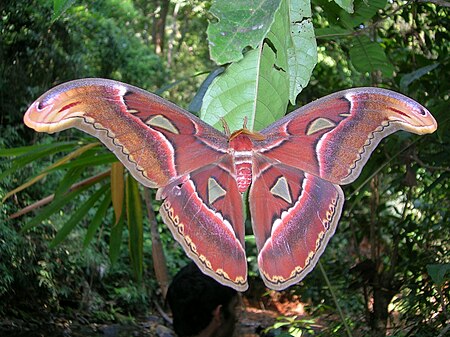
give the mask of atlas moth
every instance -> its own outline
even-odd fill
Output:
[[[51,133],[74,127],[84,131],[101,140],[117,157],[137,180],[145,186],[157,189],[157,198],[163,201],[160,210],[162,218],[190,258],[206,273],[221,283],[242,291],[247,289],[247,264],[244,241],[243,193],[248,190],[248,201],[258,253],[258,261],[261,277],[269,288],[281,290],[300,281],[313,269],[335,231],[342,211],[344,196],[340,185],[349,184],[356,179],[380,140],[399,129],[418,134],[433,133],[437,127],[435,119],[423,106],[408,97],[388,90],[376,88],[357,88],[341,91],[317,100],[294,111],[262,130],[255,132],[244,128],[231,132],[222,133],[187,111],[151,93],[130,85],[106,79],[82,79],[59,85],[43,95],[32,104],[24,116],[24,123],[37,131]]]

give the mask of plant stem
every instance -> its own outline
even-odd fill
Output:
[[[322,265],[320,261],[318,261],[318,265],[321,271],[327,285],[330,291],[332,297],[337,309],[342,322],[345,328],[348,337],[353,337],[353,336],[347,323],[345,317],[341,308],[338,302],[333,288],[328,278],[325,270]]]

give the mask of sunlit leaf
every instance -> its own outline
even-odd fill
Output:
[[[56,21],[75,1],[76,0],[53,0],[53,5],[54,11],[52,17],[52,22]]]
[[[112,202],[114,210],[116,222],[120,219],[122,214],[124,203],[125,188],[124,173],[124,168],[123,164],[119,162],[116,162],[111,165],[111,192]]]
[[[251,130],[260,130],[285,115],[289,99],[294,105],[298,94],[308,83],[313,69],[317,61],[317,48],[311,18],[310,2],[296,0],[288,2],[283,2],[276,11],[273,23],[266,37],[266,43],[253,50],[247,52],[242,60],[231,64],[226,71],[214,80],[208,89],[204,99],[201,114],[202,119],[221,130],[223,117],[232,131],[242,128],[244,117],[247,121],[247,128]]]
[[[243,52],[247,47],[257,48],[263,41],[273,22],[275,13],[280,4],[281,0],[265,0],[259,1],[255,0],[247,1],[231,0],[229,1],[217,1],[213,3],[210,9],[210,13],[216,17],[217,21],[209,24],[207,31],[209,43],[211,58],[220,65],[231,62],[235,62],[243,59]]]
[[[265,46],[262,50],[260,49],[249,51],[241,61],[231,64],[224,73],[215,80],[209,88],[204,100],[201,113],[202,119],[220,129],[222,128],[221,118],[225,119],[231,130],[236,130],[242,128],[244,119],[247,118],[247,128],[251,130],[258,130],[272,123],[285,113],[288,99],[288,81],[286,74],[274,68],[275,54],[269,46]]]
[[[209,87],[214,79],[218,76],[224,72],[225,68],[223,67],[218,67],[209,73],[207,77],[202,83],[196,93],[190,104],[189,103],[188,111],[198,116],[202,105],[203,103],[203,99]]]
[[[297,96],[309,82],[312,72],[317,62],[317,47],[313,25],[311,19],[311,5],[309,1],[295,0],[287,2],[283,2],[276,14],[274,23],[270,31],[267,36],[273,45],[276,52],[276,56],[275,67],[282,68],[279,70],[286,73],[289,83],[289,99],[291,104],[295,105]],[[281,111],[278,118],[284,115],[285,111]]]

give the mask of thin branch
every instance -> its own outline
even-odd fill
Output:
[[[9,219],[13,219],[23,215],[45,205],[46,205],[53,201],[55,194],[52,194],[32,204],[9,216]],[[69,188],[68,193],[79,189],[87,185],[91,185],[111,175],[110,174],[110,169],[95,176],[86,179],[73,185]]]
[[[436,5],[439,6],[450,8],[450,2],[445,0],[417,0],[418,3],[431,3]]]
[[[157,226],[157,223],[154,211],[153,211],[151,194],[149,188],[144,188],[144,196],[150,228],[152,240],[152,257],[154,269],[157,281],[160,286],[163,297],[165,300],[169,284],[169,278],[166,259]]]
[[[447,324],[447,325],[441,332],[437,337],[444,337],[446,335],[449,330],[450,332],[450,324]]]
[[[156,300],[152,302],[154,303],[157,310],[164,320],[170,324],[173,324],[173,320],[172,319],[162,308],[159,303]]]
[[[436,166],[429,165],[424,162],[415,154],[410,157],[415,161],[421,166],[432,171],[441,171],[450,172],[450,167]]]
[[[320,261],[318,261],[317,265],[318,265],[321,272],[330,291],[333,300],[335,304],[342,323],[343,323],[344,327],[345,330],[348,337],[353,337],[352,333],[341,308],[335,294],[334,288],[333,288],[324,268]]]

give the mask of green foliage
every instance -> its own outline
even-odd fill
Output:
[[[450,271],[450,263],[445,263],[447,264],[433,264],[427,265],[427,270],[429,275],[432,279],[435,284],[440,287],[444,284],[448,277],[447,275]]]
[[[144,19],[129,1],[121,1],[77,2],[65,11],[64,18],[55,21],[51,21],[52,13],[51,2],[34,0],[25,2],[7,1],[0,6],[1,15],[0,20],[1,41],[0,56],[1,61],[0,70],[3,78],[9,81],[0,81],[0,96],[2,100],[0,107],[2,125],[14,125],[21,122],[22,114],[30,103],[45,90],[58,83],[81,77],[105,77],[132,82],[136,85],[150,89],[161,83],[164,73],[161,61],[147,43],[136,35],[133,30],[135,23]],[[61,13],[69,2],[61,2]],[[27,133],[24,139],[29,141],[30,137]]]
[[[210,42],[211,58],[220,65],[241,60],[243,56],[242,52],[248,47],[255,49],[259,48],[271,27],[274,21],[274,17],[282,1],[272,1],[268,0],[260,1],[247,1],[245,2],[233,0],[231,1],[217,1],[210,7],[210,13],[215,16],[216,20],[208,25],[208,39]]]
[[[311,14],[308,2],[295,1],[287,2],[283,1],[276,9],[273,20],[267,21],[267,16],[255,14],[251,3],[236,3],[242,12],[252,14],[248,21],[252,27],[261,27],[261,32],[251,32],[252,36],[256,33],[259,38],[259,44],[257,48],[246,53],[241,60],[230,65],[223,74],[215,79],[206,93],[201,112],[201,117],[210,124],[219,129],[222,127],[221,118],[224,118],[232,130],[236,130],[242,127],[242,121],[247,117],[247,127],[252,130],[259,130],[284,116],[289,99],[294,104],[298,93],[307,85],[312,71],[317,61],[317,50],[313,27],[310,20]],[[222,54],[223,58],[219,63],[235,61],[235,55],[229,52],[230,46],[235,37],[240,39],[241,31],[245,37],[248,31],[237,27],[233,36],[227,36],[227,27],[221,27],[220,23],[226,20],[226,13],[221,13],[225,17],[216,25],[220,27],[226,32],[221,32],[222,38],[212,43],[210,48],[212,54]],[[241,55],[242,51],[238,44],[236,51]],[[266,9],[262,6],[259,11],[266,14]],[[208,27],[218,28],[213,24]],[[266,30],[267,34],[261,34]]]
[[[356,70],[362,73],[372,73],[377,71],[381,72],[383,76],[388,78],[393,75],[394,68],[390,63],[382,47],[379,43],[370,40],[368,36],[362,36],[353,40],[354,42],[349,51],[350,58]]]
[[[266,329],[265,332],[278,337],[301,337],[306,335],[304,334],[313,335],[315,332],[313,327],[316,322],[310,319],[302,319],[295,316],[291,317],[279,317],[276,322],[273,326]]]
[[[87,274],[84,262],[94,247],[102,247],[94,259],[103,259],[102,266],[108,266],[107,245],[110,230],[108,224],[113,220],[107,209],[110,204],[108,176],[102,175],[105,165],[117,159],[100,147],[90,150],[90,143],[72,133],[67,135],[76,141],[55,142],[53,137],[43,137],[41,144],[28,145],[35,134],[25,131],[22,122],[23,113],[31,101],[56,83],[80,77],[107,77],[131,82],[142,87],[153,88],[160,83],[165,75],[160,58],[156,56],[151,45],[134,31],[144,18],[131,1],[86,2],[54,1],[53,23],[51,3],[39,1],[25,2],[6,1],[0,5],[1,57],[0,70],[5,81],[0,81],[1,113],[0,138],[1,174],[0,195],[2,199],[13,189],[24,182],[30,181],[25,192],[15,191],[14,201],[10,198],[3,202],[1,223],[2,247],[0,269],[4,272],[0,278],[1,313],[15,308],[7,305],[16,293],[33,292],[49,310],[55,310],[68,302],[91,306],[83,295],[88,291],[96,301],[90,310],[110,310],[105,306],[106,297],[95,292],[100,291],[84,278]],[[7,221],[9,216],[32,202],[52,193],[54,201],[46,206],[31,220],[27,217]],[[117,284],[129,283],[130,275],[117,276],[117,272],[109,272],[109,277]],[[119,249],[115,261],[120,267],[128,257]],[[135,309],[145,310],[149,304],[141,299]],[[79,256],[81,241],[84,236],[84,254]],[[72,187],[84,179],[89,179],[78,189]],[[17,308],[23,299],[16,296]],[[46,184],[37,186],[36,181],[42,181]],[[27,298],[23,297],[24,309]],[[55,248],[49,249],[49,242]]]
[[[138,184],[136,180],[129,175],[128,175],[126,183],[126,200],[127,220],[129,236],[130,257],[134,275],[139,284],[142,282],[143,264],[143,213]]]
[[[204,98],[201,114],[202,119],[218,128],[222,128],[221,118],[225,119],[231,130],[237,130],[242,127],[243,120],[247,116],[247,128],[260,129],[282,116],[287,105],[288,91],[288,79],[281,79],[281,71],[273,71],[269,64],[274,64],[274,53],[269,47],[262,50],[254,50],[247,53],[244,59],[237,63],[230,65],[222,76],[216,78],[211,85]],[[272,79],[282,85],[279,90],[268,90],[276,88],[270,85]],[[257,66],[260,59],[266,65],[261,68]],[[260,86],[259,82],[266,83]],[[266,94],[271,91],[270,95]]]
[[[76,0],[54,0],[53,3],[53,13],[52,20],[53,22],[57,20],[75,1]]]

